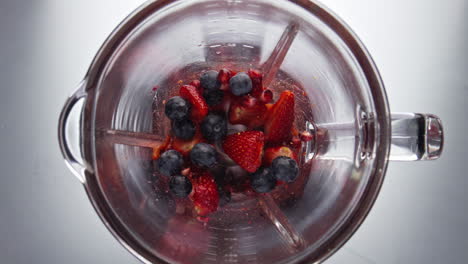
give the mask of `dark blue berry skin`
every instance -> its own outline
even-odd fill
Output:
[[[180,175],[176,175],[170,178],[169,187],[172,193],[177,196],[182,198],[188,196],[192,190],[192,185],[190,181],[187,177]]]
[[[211,70],[202,74],[200,78],[200,86],[206,90],[211,90],[209,91],[217,90],[220,88],[221,84],[218,80],[218,72],[213,70]]]
[[[208,140],[213,142],[218,141],[224,139],[227,133],[227,121],[225,117],[221,115],[210,113],[204,119],[201,125],[201,131],[203,136]]]
[[[203,96],[206,102],[209,106],[213,106],[218,104],[222,102],[224,96],[224,92],[220,90],[209,90],[205,89],[203,93]]]
[[[185,119],[189,116],[190,110],[190,105],[186,100],[179,96],[174,96],[166,102],[165,107],[165,113],[168,118],[172,120],[180,120]]]
[[[254,190],[258,193],[267,193],[271,191],[276,187],[277,181],[276,179],[271,172],[270,168],[260,167],[255,173],[251,174],[251,185]]]
[[[192,149],[190,153],[190,157],[192,162],[196,165],[200,167],[208,168],[212,167],[217,164],[217,153],[214,147],[208,144],[204,143],[197,143]]]
[[[186,140],[192,139],[195,134],[196,131],[194,123],[190,120],[186,119],[182,120],[177,120],[172,123],[172,130],[174,135],[178,138]]]
[[[244,72],[239,72],[230,79],[229,82],[230,89],[233,94],[237,96],[239,96],[247,94],[252,91],[252,81],[248,74]]]
[[[171,176],[180,173],[181,170],[183,165],[183,158],[181,154],[177,151],[175,150],[168,150],[163,153],[157,161],[157,167],[160,173],[167,176]]]
[[[297,178],[299,170],[297,162],[293,159],[283,156],[281,156],[274,159],[271,166],[271,171],[274,177],[278,180],[290,183],[294,181]]]

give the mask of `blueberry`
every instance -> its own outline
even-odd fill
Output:
[[[197,143],[192,149],[190,153],[190,157],[192,162],[196,165],[200,167],[213,167],[217,162],[217,155],[216,151],[214,147],[208,144],[204,143]]]
[[[157,167],[160,173],[164,175],[169,176],[174,175],[180,173],[181,170],[183,165],[183,161],[182,156],[178,151],[174,150],[168,150],[163,153],[157,161]]]
[[[195,134],[196,131],[194,123],[190,120],[186,119],[182,120],[177,120],[172,123],[172,126],[173,134],[178,138],[186,140],[192,139]]]
[[[165,113],[169,119],[174,120],[181,120],[187,118],[190,112],[190,105],[186,100],[179,96],[174,96],[166,102],[165,107]]]
[[[200,78],[200,83],[201,87],[207,90],[214,91],[212,90],[217,90],[220,88],[221,84],[218,80],[218,72],[213,70],[211,70],[202,74]]]
[[[192,185],[190,181],[187,177],[180,175],[174,175],[176,176],[171,177],[169,184],[170,189],[173,194],[179,197],[187,197],[190,193],[192,189]]]
[[[252,81],[248,74],[244,72],[239,72],[234,76],[230,79],[229,84],[231,92],[235,95],[238,96],[244,95],[248,93],[252,90]]]
[[[227,132],[227,122],[224,116],[212,113],[209,113],[204,119],[201,125],[201,131],[203,136],[208,140],[213,141],[217,141],[221,140],[226,136]]]
[[[203,93],[203,96],[206,102],[209,106],[213,106],[218,104],[222,102],[224,96],[224,92],[220,90],[209,90],[205,89]]]
[[[292,182],[297,178],[299,170],[297,162],[293,159],[284,156],[280,156],[280,157],[275,158],[272,163],[271,168],[273,174],[276,179],[279,180],[287,182]]]
[[[260,167],[255,173],[251,174],[251,185],[254,190],[259,193],[266,193],[271,191],[275,188],[277,181],[271,172],[270,168]]]

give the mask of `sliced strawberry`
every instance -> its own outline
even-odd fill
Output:
[[[274,105],[275,104],[269,103],[264,105],[267,107],[267,111],[270,111]]]
[[[263,125],[265,121],[265,115],[267,112],[267,108],[265,105],[254,98],[249,96],[249,98],[254,100],[247,100],[247,102],[244,100],[237,100],[232,103],[229,109],[228,117],[231,124],[241,124],[245,125],[250,128],[254,128],[259,127]]]
[[[198,122],[202,121],[204,117],[208,114],[208,106],[205,101],[203,97],[199,92],[195,86],[189,85],[183,85],[180,89],[179,93],[181,97],[185,98],[191,105],[191,114],[193,121]]]
[[[200,82],[199,80],[192,80],[189,85],[194,86],[197,90],[200,93],[198,94],[203,94],[203,93]]]
[[[280,143],[289,140],[291,136],[291,130],[294,120],[294,106],[295,102],[294,95],[291,91],[287,90],[287,91],[282,92],[279,99],[274,105],[268,113],[265,123],[265,140],[270,143]]]
[[[194,204],[195,210],[199,216],[205,216],[217,210],[219,203],[219,195],[216,183],[212,175],[208,172],[201,173],[202,174],[192,178],[193,191],[190,197]]]
[[[198,143],[202,142],[203,141],[203,137],[200,131],[197,128],[197,130],[194,137],[190,140],[184,140],[179,138],[175,138],[172,144],[172,148],[180,152],[183,156],[187,156],[190,152],[193,147]]]
[[[249,172],[254,172],[260,167],[262,159],[262,154],[264,143],[264,136],[263,132],[259,131],[247,131],[245,132],[238,133],[227,136],[223,144],[223,148],[225,153],[235,162],[244,169]]]
[[[220,83],[223,84],[228,84],[230,79],[233,75],[231,70],[224,68],[220,70],[217,78]]]
[[[266,166],[270,166],[273,160],[278,157],[281,156],[285,156],[293,159],[297,161],[297,156],[295,152],[290,148],[285,146],[281,146],[277,147],[267,148],[265,151],[263,159],[263,165]]]
[[[252,95],[253,96],[257,98],[261,96],[264,90],[263,83],[263,77],[261,72],[257,70],[251,69],[249,69],[248,74],[252,81],[253,88],[251,93]]]
[[[166,150],[170,147],[172,139],[171,136],[168,135],[164,141],[153,147],[153,150],[152,159],[155,160],[159,159],[160,155]]]

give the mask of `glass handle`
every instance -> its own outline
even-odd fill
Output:
[[[437,116],[430,114],[408,113],[392,113],[391,118],[392,133],[391,142],[391,150],[389,160],[396,161],[406,161],[429,160],[433,160],[439,158],[442,152],[444,138],[441,120]]]
[[[85,182],[84,172],[86,167],[81,156],[80,140],[81,136],[81,116],[84,104],[82,99],[86,98],[86,94],[84,90],[86,82],[84,79],[79,85],[76,91],[67,100],[63,108],[59,118],[58,135],[59,143],[62,154],[65,160],[66,164],[76,177],[83,183]]]

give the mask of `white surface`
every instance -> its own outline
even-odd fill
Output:
[[[124,250],[105,228],[93,210],[81,186],[63,164],[59,151],[56,134],[58,116],[65,99],[79,82],[100,45],[116,25],[143,1],[115,0],[48,1],[6,0],[0,2],[0,79],[2,83],[0,101],[0,166],[2,170],[2,182],[0,186],[0,263],[70,263],[137,264],[137,260]],[[410,111],[434,113],[441,117],[445,125],[446,139],[443,157],[436,162],[402,163],[391,163],[381,194],[365,223],[343,249],[328,260],[326,264],[369,263],[393,264],[400,263],[464,263],[468,258],[468,215],[466,211],[468,199],[465,189],[468,184],[467,134],[468,64],[468,2],[461,0],[436,1],[412,0],[377,1],[365,0],[324,0],[323,2],[345,20],[355,31],[373,55],[386,85],[392,111]]]

